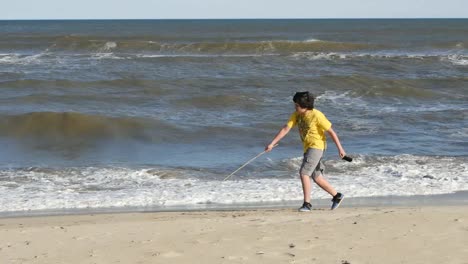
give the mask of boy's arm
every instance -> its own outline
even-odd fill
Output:
[[[337,134],[335,132],[332,128],[331,126],[328,131],[327,129],[327,132],[333,140],[338,149],[340,157],[342,158],[347,155],[341,144]]]
[[[270,144],[265,147],[265,151],[267,152],[271,151],[274,146],[285,136],[286,136],[291,129],[288,125],[284,125],[284,127],[282,128],[271,142]]]

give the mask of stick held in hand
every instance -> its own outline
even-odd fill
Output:
[[[266,151],[264,151],[260,153],[259,154],[248,161],[236,170],[227,176],[223,181],[226,181],[228,179],[237,172],[250,163],[262,155],[266,153]],[[279,145],[277,144],[273,146],[273,148]]]

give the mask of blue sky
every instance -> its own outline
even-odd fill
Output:
[[[77,0],[1,0],[0,19],[176,19],[205,18],[209,19],[216,18],[455,18],[468,18],[468,0],[322,0],[318,1],[314,0]]]

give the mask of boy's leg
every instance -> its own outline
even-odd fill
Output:
[[[337,193],[337,192],[326,179],[323,175],[323,173],[325,169],[324,165],[320,159],[320,161],[312,174],[312,177],[315,183],[325,191],[327,192],[334,197]]]
[[[344,197],[343,194],[337,192],[325,178],[324,176],[323,178],[323,174],[324,168],[322,163],[320,162],[312,175],[312,177],[315,183],[320,187],[327,192],[333,197],[332,202],[331,210],[338,208],[342,201]]]
[[[311,187],[310,177],[307,175],[301,175],[301,180],[303,191],[304,201],[308,203],[310,203]]]
[[[325,178],[321,175],[317,175],[314,179],[315,183],[324,190],[334,197],[337,193],[337,192]]]
[[[323,150],[317,149],[309,148],[304,155],[304,156],[300,171],[300,176],[303,190],[304,202],[310,203],[311,197],[311,184],[310,177],[319,163],[321,158],[323,154]]]

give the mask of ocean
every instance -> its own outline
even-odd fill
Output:
[[[315,106],[328,117],[348,154],[355,159],[350,163],[341,160],[331,138],[325,156],[326,176],[335,188],[349,197],[411,196],[445,194],[468,190],[468,19],[352,20],[166,20],[0,21],[0,214],[15,213],[31,214],[48,211],[109,210],[162,210],[174,208],[241,207],[246,204],[271,205],[293,202],[301,203],[302,193],[298,172],[303,150],[296,128],[271,152],[263,155],[225,181],[225,177],[263,150],[294,111],[292,97],[296,91],[309,91],[317,97]],[[314,186],[311,199],[329,199],[328,194]]]

